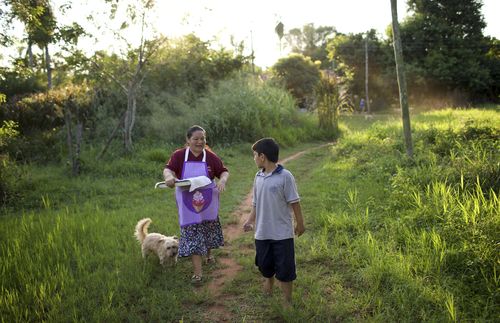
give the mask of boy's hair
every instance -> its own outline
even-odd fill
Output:
[[[258,153],[259,154],[264,154],[268,160],[275,163],[278,162],[279,154],[279,147],[276,141],[272,138],[263,138],[255,142],[252,146],[252,150]]]

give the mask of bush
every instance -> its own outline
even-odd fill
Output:
[[[209,145],[225,145],[237,142],[253,142],[262,137],[273,136],[283,145],[292,145],[297,142],[318,139],[332,138],[336,136],[335,132],[318,129],[316,121],[307,114],[298,113],[294,99],[286,90],[250,77],[239,76],[229,80],[222,81],[215,87],[209,90],[205,96],[196,101],[194,105],[189,105],[190,95],[181,93],[174,95],[164,92],[149,101],[148,108],[150,114],[137,122],[145,138],[159,140],[171,144],[181,145],[184,141],[186,128],[194,124],[200,124],[208,131],[207,141]]]
[[[18,178],[19,170],[15,162],[11,160],[9,155],[6,149],[18,135],[17,124],[12,121],[3,121],[2,127],[0,127],[0,205],[4,205],[16,196],[16,181]]]

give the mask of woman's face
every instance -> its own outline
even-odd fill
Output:
[[[206,143],[206,141],[205,132],[204,132],[200,130],[193,132],[192,137],[187,139],[187,142],[192,153],[198,154],[202,152],[205,147]]]

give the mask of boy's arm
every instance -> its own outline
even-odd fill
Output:
[[[295,227],[295,233],[297,236],[301,236],[305,231],[305,229],[303,217],[301,209],[300,202],[296,202],[291,204],[294,213],[296,226]]]
[[[244,224],[243,227],[244,232],[247,232],[252,230],[253,229],[253,225],[255,222],[256,214],[256,210],[255,206],[252,206],[252,209],[250,214],[248,218]]]

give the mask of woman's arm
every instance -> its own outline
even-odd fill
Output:
[[[219,180],[217,184],[217,187],[220,192],[222,192],[225,190],[225,186],[229,177],[229,172],[225,171],[220,176]]]
[[[165,184],[169,187],[173,188],[175,185],[175,180],[177,179],[175,173],[171,170],[167,168],[165,168],[163,172],[163,176],[165,180]]]

